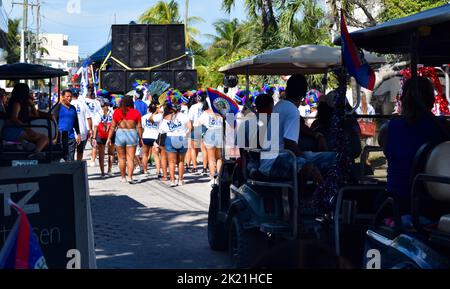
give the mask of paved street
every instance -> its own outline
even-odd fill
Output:
[[[104,179],[100,178],[100,172],[98,164],[94,167],[88,167],[93,220],[98,268],[133,268],[165,269],[169,268],[184,269],[209,268],[229,268],[228,255],[224,252],[215,252],[210,249],[207,240],[207,219],[209,200],[208,178],[188,174],[185,178],[187,185],[170,189],[166,184],[155,179],[155,176],[147,178],[142,175],[138,175],[137,179],[142,181],[139,185],[121,184],[117,165],[114,170],[116,177]]]

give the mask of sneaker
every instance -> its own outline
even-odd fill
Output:
[[[162,174],[160,173],[157,175],[158,179],[161,179],[162,178]]]
[[[137,180],[133,179],[129,180],[128,179],[128,183],[132,185],[138,184],[139,182]]]
[[[179,181],[178,182],[178,186],[184,186],[185,185],[185,181],[183,180]]]
[[[110,177],[114,177],[114,173],[110,171],[109,173],[108,171],[108,176]]]
[[[203,169],[201,174],[205,176],[208,175],[207,169]]]
[[[174,183],[176,182],[170,182],[170,187],[175,187],[178,186]]]
[[[208,184],[210,187],[214,187],[216,184],[215,179],[213,179],[209,181]]]
[[[198,170],[195,168],[194,167],[191,171],[191,173],[197,175],[198,174]]]

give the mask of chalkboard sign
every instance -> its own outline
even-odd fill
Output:
[[[65,163],[45,164],[36,166],[0,168],[0,247],[2,247],[17,218],[17,213],[8,204],[8,198],[18,204],[26,213],[37,239],[40,243],[45,258],[50,269],[83,268],[81,269],[96,268],[95,259],[92,222],[86,171],[86,163]]]

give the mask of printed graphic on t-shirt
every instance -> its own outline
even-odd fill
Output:
[[[168,124],[169,132],[173,132],[178,130],[182,128],[182,123],[180,121],[176,121],[173,120],[169,121],[168,120],[167,126]]]
[[[151,119],[146,119],[145,122],[145,128],[152,129],[158,129],[159,123],[155,122],[152,123],[150,120]]]

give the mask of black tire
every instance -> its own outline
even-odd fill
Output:
[[[210,248],[217,251],[223,251],[227,249],[228,242],[226,231],[225,224],[219,221],[217,216],[219,212],[219,197],[218,193],[220,187],[216,186],[211,190],[210,197],[210,202],[208,214],[208,240]]]
[[[263,233],[256,229],[244,229],[241,222],[237,216],[233,216],[228,231],[229,235],[228,242],[230,260],[233,266],[238,269],[247,268],[251,268],[256,265],[260,258],[265,254],[268,249],[267,240]]]

